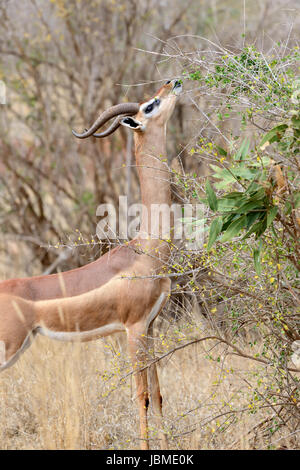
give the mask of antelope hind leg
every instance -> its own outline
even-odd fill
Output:
[[[161,450],[168,450],[168,440],[163,428],[162,398],[157,370],[156,364],[152,364],[148,370],[148,381],[150,388],[150,397],[153,410],[156,427],[159,437]],[[152,355],[154,352],[153,329],[153,325],[152,323],[148,330],[147,337],[147,346]]]
[[[14,364],[19,357],[31,343],[32,338],[35,336],[34,327],[34,308],[32,303],[19,298],[6,295],[1,295],[0,298],[0,372]]]
[[[148,368],[148,381],[150,388],[150,396],[157,428],[160,440],[160,446],[162,450],[168,450],[168,440],[163,428],[162,399],[162,398],[156,364],[154,363]],[[154,355],[155,348],[154,347],[153,326],[155,318],[158,316],[166,304],[169,298],[170,286],[170,281],[166,278],[164,289],[149,315],[147,325],[148,323],[147,334],[147,348],[149,352]]]

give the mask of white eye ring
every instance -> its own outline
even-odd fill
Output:
[[[141,109],[143,113],[144,113],[146,118],[153,116],[158,111],[158,107],[160,103],[160,101],[158,97],[156,97],[154,98],[143,104],[143,105]],[[147,108],[150,108],[151,106],[151,110],[147,111]]]

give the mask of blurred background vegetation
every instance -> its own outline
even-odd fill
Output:
[[[124,101],[140,101],[152,95],[163,81],[177,76],[184,81],[184,95],[180,98],[168,127],[168,159],[173,178],[174,201],[208,204],[205,222],[208,227],[206,245],[192,254],[184,245],[174,248],[168,271],[174,276],[172,300],[157,338],[157,354],[165,358],[161,361],[167,405],[179,401],[167,418],[168,432],[175,448],[297,448],[299,444],[299,376],[291,359],[294,344],[299,338],[299,88],[299,6],[297,0],[118,0],[22,0],[3,0],[0,5],[0,78],[7,86],[7,104],[0,107],[0,279],[37,275],[75,268],[94,259],[108,247],[93,243],[97,223],[96,208],[101,203],[118,203],[118,196],[127,194],[130,202],[139,202],[139,188],[134,163],[132,134],[123,128],[107,139],[78,142],[71,134],[71,128],[84,129],[108,106]],[[97,435],[98,424],[88,418],[85,422],[93,437],[82,438],[77,421],[68,425],[79,432],[66,442],[63,429],[55,445],[34,427],[28,434],[40,433],[38,446],[79,447],[127,447],[126,441],[114,428]],[[120,345],[109,346],[111,362],[105,362],[101,377],[108,388],[102,395],[103,403],[113,392],[129,364],[118,364]],[[172,375],[166,373],[173,368],[181,384],[171,402]],[[132,433],[132,419],[129,408],[128,433]],[[12,446],[27,446],[15,437]],[[12,417],[20,410],[10,404]],[[11,389],[7,378],[6,393]]]

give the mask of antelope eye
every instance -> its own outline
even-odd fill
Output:
[[[146,108],[144,112],[147,114],[151,112],[152,112],[153,108],[153,103],[151,104],[149,104]]]

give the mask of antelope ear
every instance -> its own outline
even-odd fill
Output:
[[[145,130],[145,126],[139,121],[133,117],[129,116],[126,116],[120,120],[120,124],[133,130],[138,130],[143,131]]]

